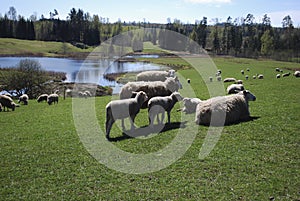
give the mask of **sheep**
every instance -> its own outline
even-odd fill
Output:
[[[13,99],[5,95],[0,95],[0,104],[2,105],[3,109],[4,112],[6,107],[8,112],[8,108],[12,109],[13,112],[15,109],[15,107],[19,107],[19,105],[14,103],[14,101],[12,100]]]
[[[295,77],[300,77],[300,71],[295,71],[294,74]]]
[[[92,93],[89,91],[87,90],[83,92],[88,96],[86,97],[92,97]]]
[[[243,80],[236,80],[235,84],[243,84]]]
[[[281,74],[277,74],[276,77],[277,79],[281,77]]]
[[[211,83],[213,81],[213,77],[210,76],[209,79]]]
[[[136,80],[139,81],[165,81],[166,79],[166,77],[175,77],[175,70],[171,69],[172,70],[164,71],[148,71],[142,72],[138,74],[137,73]]]
[[[232,124],[237,123],[244,121],[251,119],[250,118],[249,106],[248,101],[255,101],[256,97],[248,90],[244,90],[236,94],[225,96],[215,97],[202,102],[197,105],[195,119],[195,123],[199,125],[205,125],[220,126]]]
[[[109,141],[110,137],[109,135],[113,124],[117,119],[121,119],[122,121],[122,129],[125,130],[124,123],[124,119],[128,117],[130,117],[131,126],[131,130],[135,129],[134,128],[134,121],[136,116],[139,112],[142,105],[148,98],[146,93],[142,91],[138,91],[140,92],[132,92],[136,94],[135,98],[132,98],[120,100],[114,100],[109,102],[106,106],[106,137]]]
[[[287,77],[290,76],[291,73],[290,72],[289,73],[285,73],[281,76],[283,77]]]
[[[72,97],[72,93],[73,93],[72,89],[69,89],[69,88],[65,90],[66,97],[67,96]]]
[[[51,94],[47,97],[47,101],[50,106],[53,102],[55,105],[55,101],[58,105],[58,101],[59,97],[58,94]]]
[[[276,68],[275,70],[276,72],[280,72],[280,68]]]
[[[243,84],[232,84],[228,86],[227,89],[227,93],[230,94],[235,94],[239,92],[244,90],[244,88]]]
[[[251,70],[248,68],[245,70],[249,72]]]
[[[48,95],[49,94],[44,94],[40,95],[37,99],[38,104],[39,103],[43,101],[47,101]]]
[[[244,75],[244,70],[241,70],[241,74]]]
[[[20,96],[18,102],[18,103],[23,102],[24,105],[28,105],[28,102],[29,98],[27,94],[24,94]]]
[[[257,76],[253,75],[253,79],[256,79],[256,77]]]
[[[201,99],[197,98],[190,98],[185,97],[182,101],[184,106],[182,109],[177,110],[177,111],[181,111],[187,114],[190,114],[195,112],[196,110],[197,105],[200,103],[201,103]]]
[[[120,93],[119,92],[120,99],[123,99],[132,98],[132,92],[144,91],[147,95],[149,99],[156,96],[167,96],[171,95],[172,92],[178,91],[179,88],[178,79],[177,77],[169,77],[163,82],[161,81],[147,82],[142,81],[138,82],[129,82],[122,87]],[[147,101],[143,104],[142,109],[148,108],[147,107],[147,105],[148,101]]]
[[[221,76],[217,76],[217,81],[222,81],[222,77]]]
[[[189,85],[191,82],[191,81],[188,77],[187,82]]]
[[[260,74],[256,77],[259,79],[263,79],[264,78],[263,74]]]
[[[59,90],[55,90],[53,94],[59,94]]]
[[[168,124],[170,124],[170,113],[176,102],[181,101],[183,98],[180,94],[179,92],[174,92],[169,96],[163,96],[165,97],[160,96],[154,97],[149,100],[148,105],[148,109],[149,125],[152,126],[153,126],[155,116],[157,116],[157,120],[159,124],[162,124],[164,120],[165,112],[167,112],[168,118]],[[159,120],[159,115],[161,112],[161,120]]]
[[[246,74],[245,79],[248,80],[249,78],[248,74],[247,76]]]
[[[226,78],[222,81],[225,83],[226,82],[236,82],[236,79],[234,78]]]

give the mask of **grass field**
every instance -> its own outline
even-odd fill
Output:
[[[199,160],[198,155],[209,127],[198,126],[197,134],[191,146],[181,158],[168,167],[157,172],[141,174],[126,174],[111,169],[97,162],[87,151],[78,137],[74,124],[71,99],[62,100],[56,105],[49,106],[45,103],[38,104],[35,100],[30,100],[29,105],[18,108],[13,112],[0,112],[0,119],[1,131],[0,153],[1,167],[0,173],[1,183],[0,195],[2,200],[159,200],[300,200],[300,194],[300,114],[300,98],[299,85],[300,79],[292,76],[280,79],[276,79],[275,67],[296,69],[300,68],[300,64],[260,60],[229,58],[214,58],[214,62],[221,71],[223,78],[230,77],[242,78],[240,70],[250,67],[250,79],[244,82],[245,87],[256,95],[257,101],[250,103],[250,111],[252,116],[257,118],[251,121],[224,127],[221,137],[212,152],[203,160]],[[132,138],[111,142],[122,150],[134,153],[150,153],[165,147],[177,134],[186,132],[195,123],[186,121],[182,128],[169,129],[159,134],[153,134],[148,139]],[[204,99],[209,98],[207,87],[209,83],[201,78],[192,67],[176,72],[185,78],[190,78],[192,87],[199,98]],[[105,97],[97,97],[95,103],[98,123],[103,130],[105,121],[105,106],[113,97]],[[180,107],[178,103],[171,114],[171,122],[180,122],[186,119],[194,119],[193,115],[184,115],[174,110]],[[148,124],[147,111],[143,109],[137,116],[136,122],[137,126],[144,126]],[[174,62],[179,65],[186,66],[184,62],[173,57],[172,61],[160,59],[152,62],[165,63]],[[121,132],[117,126],[113,126],[110,136],[117,138],[122,136]],[[253,80],[251,76],[257,73],[263,73],[266,79],[260,80]],[[85,104],[93,103],[92,99],[84,99]]]

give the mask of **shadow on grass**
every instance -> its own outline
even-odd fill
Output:
[[[183,122],[173,122],[169,124],[161,124],[153,125],[152,127],[148,126],[143,126],[132,131],[129,130],[122,133],[123,135],[118,137],[112,138],[109,139],[109,141],[115,142],[137,137],[146,137],[151,134],[156,133],[162,133],[167,131],[181,128],[185,128],[186,126],[187,121]]]
[[[200,125],[205,126],[210,127],[208,126],[219,127],[227,126],[236,125],[242,123],[256,120],[260,118],[259,116],[251,116],[253,117],[249,117],[248,119],[241,120],[236,122],[230,123],[224,125],[222,124],[223,125],[218,124],[214,125],[209,125],[211,124],[205,125],[207,124],[203,125],[202,124]]]

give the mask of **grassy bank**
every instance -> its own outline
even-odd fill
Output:
[[[255,120],[225,127],[216,146],[207,158],[199,160],[198,155],[208,129],[207,127],[199,126],[195,140],[184,156],[168,167],[156,172],[137,175],[125,174],[111,169],[97,162],[87,151],[78,137],[74,124],[71,99],[62,100],[56,105],[49,106],[45,103],[38,104],[35,100],[30,100],[28,106],[22,106],[13,112],[0,112],[1,138],[0,147],[1,171],[0,169],[1,186],[0,190],[1,200],[163,200],[273,200],[299,200],[300,174],[300,137],[299,133],[300,107],[299,79],[292,76],[279,79],[275,78],[275,68],[300,68],[299,64],[272,61],[228,58],[215,58],[214,62],[221,71],[223,78],[228,77],[243,78],[239,70],[249,68],[250,79],[243,84],[256,95],[257,101],[250,103],[250,111]],[[122,150],[139,154],[154,152],[166,146],[179,133],[185,133],[194,122],[185,121],[194,115],[185,115],[175,111],[179,107],[178,103],[170,116],[174,126],[181,121],[184,125],[180,128],[167,129],[159,134],[151,134],[151,138],[144,139],[138,138],[132,138],[111,142]],[[194,69],[190,68],[176,72],[186,78],[190,78],[192,87],[199,98],[204,99],[209,97],[207,89],[208,80],[202,80],[200,75]],[[105,105],[115,96],[96,97],[96,109],[97,121],[103,131],[105,121]],[[137,126],[144,126],[148,124],[147,111],[143,109],[137,116],[136,122]],[[110,136],[117,138],[122,136],[121,132],[117,126],[113,126]],[[159,63],[175,62],[179,65],[186,66],[184,62],[172,59],[168,60],[158,59]],[[266,77],[262,80],[251,80],[252,74],[261,73]],[[92,104],[92,99],[82,99],[84,104]]]

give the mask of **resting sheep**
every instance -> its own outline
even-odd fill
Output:
[[[226,78],[222,81],[225,83],[226,82],[236,82],[236,79],[234,78]]]
[[[281,76],[283,77],[287,77],[290,76],[291,73],[290,72],[289,73],[285,73]]]
[[[51,94],[47,97],[47,101],[50,106],[53,102],[55,105],[55,101],[58,105],[58,101],[59,97],[58,94]]]
[[[179,87],[180,87],[178,83],[178,78],[168,77],[163,83],[162,81],[146,82],[142,81],[138,82],[129,82],[122,87],[119,96],[120,94],[120,99],[124,99],[131,98],[132,96],[132,92],[144,91],[147,95],[149,99],[156,96],[167,96],[171,95],[172,92],[178,91]],[[142,106],[143,109],[148,107],[147,106],[147,102],[149,101],[146,101]]]
[[[239,92],[244,90],[244,88],[243,84],[232,84],[228,86],[227,89],[227,93],[230,94],[235,94]]]
[[[294,74],[295,77],[300,77],[300,71],[295,71]]]
[[[183,99],[182,101],[184,106],[183,108],[178,110],[179,111],[185,112],[187,114],[195,113],[197,105],[202,102],[201,101],[199,98],[186,98],[188,97],[184,98]]]
[[[243,80],[236,80],[235,84],[243,84]]]
[[[0,104],[2,105],[3,109],[4,112],[6,107],[8,112],[8,108],[12,109],[12,111],[14,111],[16,106],[17,107],[20,105],[15,104],[13,100],[9,97],[5,95],[0,95]]]
[[[29,98],[27,94],[24,94],[20,96],[18,102],[18,103],[23,102],[24,105],[28,105],[28,102]]]
[[[276,77],[277,79],[281,77],[281,74],[277,74]]]
[[[48,95],[49,94],[44,94],[40,95],[37,99],[38,104],[39,103],[43,101],[47,101]]]
[[[157,116],[157,120],[159,124],[163,124],[165,113],[166,112],[167,112],[168,118],[168,124],[170,124],[170,115],[171,111],[174,106],[176,102],[181,101],[183,98],[180,94],[179,92],[175,92],[168,96],[163,96],[165,97],[160,96],[154,97],[149,100],[148,105],[148,109],[149,125],[153,127],[155,116]],[[159,120],[159,114],[161,114],[161,120]]]
[[[245,121],[250,119],[249,105],[247,101],[255,101],[256,97],[248,91],[246,90],[240,92],[236,94],[226,96],[216,97],[203,101],[197,106],[196,111],[195,120],[196,124],[201,125],[205,125],[220,126],[232,124],[242,122],[240,121]]]
[[[172,70],[164,71],[148,71],[142,72],[138,74],[137,73],[136,80],[139,81],[165,81],[166,79],[166,77],[175,77],[175,70],[171,69]]]
[[[124,131],[124,125],[124,119],[128,117],[130,117],[131,126],[131,130],[135,129],[134,128],[134,121],[136,116],[139,112],[142,105],[148,98],[145,92],[141,91],[139,92],[133,92],[137,94],[136,95],[135,98],[131,98],[122,100],[114,100],[110,102],[106,105],[106,139],[110,139],[109,135],[113,124],[117,119],[121,119],[122,121],[122,127]]]
[[[260,74],[256,77],[259,79],[263,79],[264,78],[263,74]]]

